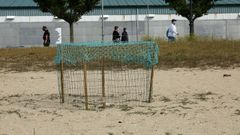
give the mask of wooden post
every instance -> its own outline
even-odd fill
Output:
[[[87,66],[88,65],[84,64],[84,84],[85,98],[85,106],[86,110],[90,109],[88,107],[88,97],[87,84]]]
[[[153,89],[153,85],[154,71],[154,65],[152,65],[151,74],[150,87],[149,95],[149,99],[148,102],[151,103],[152,101]],[[155,49],[152,49],[152,53],[153,51],[152,56],[152,63],[154,60],[155,55],[154,57],[155,54]]]
[[[149,98],[149,102],[150,104],[152,100],[153,88],[153,84],[154,70],[154,66],[152,66],[151,73],[150,87]]]
[[[105,71],[104,66],[105,68],[104,62],[104,58],[102,61],[102,94],[103,104],[103,108],[107,107],[106,106],[106,101],[105,88]]]
[[[63,68],[63,61],[62,59],[60,63],[60,67],[61,81],[61,103],[64,103],[64,81]]]
[[[61,59],[59,67],[60,65],[60,71],[61,77],[60,75],[61,79],[60,77],[61,81],[61,96],[60,94],[61,99],[61,103],[64,103],[64,77],[63,72],[64,68],[63,53],[63,49],[61,44],[60,47],[60,51]]]

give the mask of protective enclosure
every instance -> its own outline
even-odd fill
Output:
[[[97,42],[77,43],[61,44],[57,46],[57,54],[55,62],[58,66],[58,80],[61,103],[68,102],[83,109],[94,109],[108,106],[129,105],[133,105],[137,106],[147,102],[151,102],[152,94],[153,69],[154,65],[158,63],[158,47],[154,42],[143,41],[139,42]]]

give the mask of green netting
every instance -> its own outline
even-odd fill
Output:
[[[57,49],[56,64],[64,63],[59,66],[58,75],[59,75],[58,82],[60,98],[62,102],[66,101],[80,108],[92,109],[112,105],[141,105],[142,103],[151,102],[152,94],[153,65],[158,64],[158,46],[153,42],[147,42],[143,41],[141,42],[121,42],[117,43],[113,42],[98,42],[76,43],[67,43],[58,45]]]
[[[56,64],[59,64],[61,60],[66,64],[88,63],[90,63],[94,61],[99,61],[103,59],[110,61],[114,61],[129,64],[135,64],[142,65],[146,68],[150,68],[154,65],[158,63],[158,47],[154,42],[146,41],[140,41],[138,42],[96,42],[74,43],[69,43],[59,44],[57,47],[57,55],[55,61]]]

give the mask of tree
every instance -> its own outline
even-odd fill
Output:
[[[70,42],[74,42],[74,37],[73,24],[78,21],[81,17],[83,15],[90,11],[97,5],[100,0],[34,0],[38,5],[43,12],[48,12],[52,14],[52,15],[64,20],[69,23],[70,29]]]
[[[207,14],[208,10],[214,6],[216,0],[165,0],[166,3],[169,3],[169,6],[175,10],[176,10],[177,14],[178,14],[188,19],[189,23],[190,32],[190,36],[193,36],[194,34],[194,21],[198,18],[206,14]]]

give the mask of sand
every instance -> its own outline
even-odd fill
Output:
[[[57,85],[57,77],[56,72],[24,72],[18,73],[0,71],[0,135],[240,135],[240,68],[234,69],[209,69],[205,70],[195,69],[184,69],[156,70],[154,80],[153,102],[144,106],[125,109],[112,107],[101,111],[91,111],[81,110],[68,104],[59,104]]]

